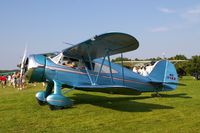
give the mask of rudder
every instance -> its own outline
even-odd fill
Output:
[[[175,68],[173,64],[167,60],[162,60],[158,62],[155,66],[151,73],[149,74],[149,78],[150,78],[152,83],[155,83],[162,84],[165,90],[169,90],[174,89],[177,87],[178,83],[178,76]]]

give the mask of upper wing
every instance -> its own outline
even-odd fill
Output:
[[[96,36],[93,38],[85,41],[69,48],[63,50],[63,54],[67,56],[69,56],[80,59],[89,60],[89,56],[87,55],[90,55],[91,60],[98,58],[103,57],[107,54],[105,53],[108,52],[110,56],[111,55],[131,51],[137,49],[139,46],[139,44],[137,40],[132,36],[127,34],[121,33],[108,33],[97,36]]]

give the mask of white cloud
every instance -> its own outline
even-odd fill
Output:
[[[160,26],[151,28],[149,31],[153,33],[158,33],[171,31],[180,30],[190,27],[191,29],[191,26],[195,26],[195,25],[200,23],[200,5],[199,5],[186,9],[177,9],[175,10],[167,8],[158,8],[159,11],[163,13],[170,14],[172,14],[177,17],[176,18],[175,21],[174,18],[173,16],[173,21],[169,22],[171,23],[166,25],[168,26]]]
[[[183,18],[191,22],[200,22],[200,6],[196,7],[192,9],[187,10],[186,12],[181,15]]]
[[[155,32],[153,33],[158,32],[164,32],[169,31],[169,28],[167,27],[155,27],[157,28],[153,28],[152,27],[151,32]]]
[[[167,8],[159,8],[159,12],[160,11],[164,13],[175,13],[175,10],[174,10]]]

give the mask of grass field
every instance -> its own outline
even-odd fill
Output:
[[[25,133],[36,132],[53,132],[60,133],[58,132],[71,133],[77,132],[96,133],[118,132],[127,133],[131,133],[136,132],[140,133],[147,132],[153,133],[162,132],[162,133],[169,132],[177,133],[178,132],[185,133],[192,132],[190,133],[200,132],[200,81],[194,80],[190,77],[186,77],[180,81],[188,86],[179,86],[177,90],[169,92],[163,92],[161,98],[152,98],[150,93],[145,93],[139,96],[129,95],[122,95],[98,93],[91,92],[73,91],[67,94],[74,102],[76,104],[71,108],[65,109],[63,110],[51,111],[48,106],[39,106],[36,101],[35,97],[35,93],[43,88],[39,84],[35,87],[30,85],[24,91],[18,91],[13,88],[0,88],[0,133],[15,132]]]

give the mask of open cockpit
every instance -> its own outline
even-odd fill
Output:
[[[61,52],[56,55],[52,57],[49,57],[51,60],[52,61],[56,64],[60,65],[65,66],[76,69],[80,69],[81,70],[87,68],[87,69],[92,71],[95,72],[99,72],[100,68],[101,70],[101,73],[110,73],[110,70],[109,65],[103,64],[101,69],[101,63],[100,62],[96,62],[96,60],[94,60],[90,63],[89,61],[85,61],[82,59],[78,59],[64,55],[62,52]],[[112,68],[112,73],[118,73],[117,70],[113,69]],[[100,60],[102,59],[97,59]]]

